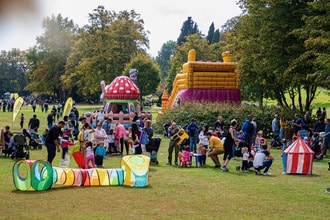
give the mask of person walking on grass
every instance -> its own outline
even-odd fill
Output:
[[[49,131],[47,136],[45,140],[45,144],[47,149],[48,156],[47,157],[48,162],[51,164],[56,155],[56,151],[59,152],[60,152],[60,143],[58,142],[58,138],[63,135],[62,131],[60,130],[65,127],[65,122],[63,121],[59,121],[57,125],[53,126]]]
[[[234,118],[231,122],[230,127],[226,136],[224,144],[224,149],[223,164],[222,171],[227,172],[228,172],[227,165],[232,157],[233,157],[232,152],[233,152],[232,150],[235,144],[235,142],[237,142],[240,140],[235,137],[234,131],[236,128],[238,124],[236,120]]]

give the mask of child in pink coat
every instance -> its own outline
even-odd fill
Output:
[[[185,146],[183,152],[182,150],[181,165],[183,167],[190,167],[190,157],[193,156],[193,152],[190,152],[190,146],[188,145],[189,146]]]
[[[86,143],[86,158],[85,169],[88,169],[89,165],[89,162],[92,162],[92,167],[96,168],[95,162],[95,158],[94,154],[93,143],[89,141],[89,142]]]

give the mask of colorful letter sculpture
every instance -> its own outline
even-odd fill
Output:
[[[101,169],[97,168],[87,169],[76,169],[68,168],[52,167],[47,161],[39,160],[34,161],[30,160],[22,160],[15,163],[12,171],[14,184],[17,190],[26,191],[34,191],[32,190],[40,191],[47,190],[51,188],[53,184],[56,184],[66,186],[104,186],[125,185],[133,187],[146,187],[148,184],[148,174],[150,159],[149,157],[142,155],[130,155],[122,158],[122,162],[121,163],[122,169],[118,168],[114,169]]]

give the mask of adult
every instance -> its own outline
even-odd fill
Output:
[[[116,123],[115,138],[116,139],[119,141],[120,145],[120,146],[121,152],[120,150],[121,155],[123,155],[124,143],[124,135],[128,133],[127,132],[123,124],[122,124],[118,122]],[[128,146],[127,147],[128,149]]]
[[[51,129],[53,125],[53,119],[54,111],[52,110],[47,116],[47,125],[48,129]]]
[[[8,126],[5,126],[4,137],[5,145],[5,149],[7,149],[9,145],[10,139],[9,135],[10,131],[10,126],[6,125]]]
[[[296,114],[294,116],[295,119],[292,124],[294,129],[294,133],[297,134],[299,130],[303,130],[305,126],[305,123],[303,119],[298,116],[300,115]]]
[[[31,117],[28,124],[28,128],[31,129],[32,129],[36,132],[38,132],[39,126],[40,128],[40,123],[39,119],[38,119],[36,114],[34,114],[32,118]]]
[[[204,125],[202,128],[201,132],[199,134],[199,144],[203,144],[203,146],[207,149],[208,149],[209,143],[209,141],[206,135],[209,130],[209,126],[208,125]]]
[[[95,115],[96,120],[97,124],[98,122],[102,123],[105,119],[105,116],[103,108],[101,108],[99,112]]]
[[[325,131],[324,140],[322,148],[322,152],[323,158],[326,158],[326,154],[329,149],[330,151],[330,120],[328,117],[325,121],[326,126],[325,127]]]
[[[152,148],[151,143],[152,145],[151,139],[153,135],[152,121],[148,119],[146,120],[145,121],[143,130],[142,128],[142,132],[143,132],[147,133],[149,140],[149,144],[145,145],[141,144],[142,148],[142,153],[151,152],[150,148],[151,149]]]
[[[263,175],[272,175],[268,171],[271,166],[273,161],[273,157],[271,156],[269,151],[267,149],[267,145],[262,145],[262,150],[261,150],[256,153],[254,157],[253,164],[256,174],[260,174],[261,170],[265,169],[263,173]]]
[[[60,152],[60,143],[58,142],[58,138],[63,135],[62,131],[60,130],[65,127],[65,122],[63,121],[59,121],[57,125],[53,126],[49,131],[47,136],[45,140],[45,144],[47,149],[48,156],[47,157],[48,162],[51,164],[56,155],[56,151],[59,152]]]
[[[140,138],[141,133],[139,129],[139,126],[135,123],[133,123],[132,126],[132,140],[134,144],[135,142],[139,141],[139,136]]]
[[[102,127],[102,122],[98,122],[95,130],[93,134],[92,142],[95,143],[93,144],[97,146],[101,143],[99,142],[103,142],[104,146],[107,146],[109,142],[106,141],[108,137],[106,132]]]
[[[305,123],[305,130],[306,130],[310,133],[310,137],[309,135],[310,138],[312,132],[311,131],[312,126],[313,128],[313,124],[311,119],[309,115],[309,114],[306,113],[304,116],[304,119],[303,119]]]
[[[206,135],[209,141],[209,148],[208,157],[210,157],[214,163],[215,164],[214,168],[220,168],[221,166],[218,156],[218,155],[223,153],[224,152],[224,148],[223,144],[220,139],[221,138],[216,137],[212,135],[212,132],[208,131]]]
[[[224,124],[223,118],[222,116],[218,116],[218,120],[215,123],[214,128],[214,132],[216,132],[217,133],[219,138],[221,138],[224,132],[225,122]]]
[[[272,122],[272,126],[271,124],[273,135],[274,138],[279,137],[280,133],[280,122],[277,114],[275,114],[273,119]]]
[[[280,133],[279,135],[280,139],[283,139],[284,137],[285,128],[288,126],[288,121],[286,120],[284,115],[281,115],[280,120]]]
[[[167,165],[172,165],[172,159],[173,149],[175,152],[175,165],[178,166],[178,160],[179,146],[173,139],[173,135],[180,131],[180,130],[175,121],[172,121],[171,126],[169,129],[169,134],[170,140],[168,150],[168,161]]]
[[[313,130],[313,135],[315,139],[320,133],[325,131],[326,123],[325,125],[324,118],[320,117],[316,123],[315,124]]]
[[[324,107],[323,106],[321,113],[321,117],[326,118],[327,116],[326,108]]]
[[[193,118],[190,122],[188,126],[187,125],[187,129],[189,137],[190,147],[190,151],[196,153],[196,150],[197,146],[196,148],[197,139],[196,134],[198,134],[198,130],[199,128],[197,124],[196,125],[197,120]]]
[[[73,106],[73,110],[75,122],[75,126],[78,126],[79,116],[79,112],[77,108],[75,107],[77,106]]]
[[[32,106],[33,112],[35,112],[37,104],[36,100],[35,98],[32,102]]]
[[[9,131],[7,134],[7,136],[9,139],[8,143],[8,147],[3,150],[2,153],[6,155],[10,155],[14,152],[16,151],[16,144],[14,140],[12,132]]]
[[[53,120],[54,124],[56,121],[57,109],[55,105],[54,104],[51,111],[53,112],[52,118],[53,116]]]
[[[234,131],[237,127],[238,123],[237,123],[236,119],[232,119],[234,120],[231,120],[230,127],[226,136],[224,144],[224,149],[223,164],[222,171],[227,172],[228,172],[227,165],[232,157],[233,157],[232,152],[233,152],[232,150],[235,145],[236,144],[234,143],[239,141],[239,139],[235,137]]]
[[[316,117],[319,118],[321,117],[321,113],[322,111],[320,106],[316,112]]]
[[[244,140],[249,150],[250,153],[250,151],[251,145],[253,144],[252,141],[252,137],[255,132],[256,134],[255,128],[253,124],[249,119],[245,119],[245,121],[242,126],[241,130],[242,130],[244,136]]]

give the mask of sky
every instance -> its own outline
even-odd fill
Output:
[[[234,3],[238,0],[206,0],[202,1],[192,0],[0,0],[0,50],[10,50],[14,48],[25,50],[36,45],[36,37],[43,34],[42,21],[45,17],[59,14],[70,19],[80,27],[88,23],[88,15],[101,4],[105,9],[117,12],[125,10],[129,11],[132,10],[141,15],[145,25],[145,30],[151,32],[148,36],[150,49],[147,52],[153,57],[157,56],[163,44],[170,40],[176,41],[181,31],[180,30],[184,21],[190,16],[194,22],[198,25],[199,30],[206,36],[212,22],[214,22],[215,28],[220,28],[229,19],[241,14],[241,9]]]

